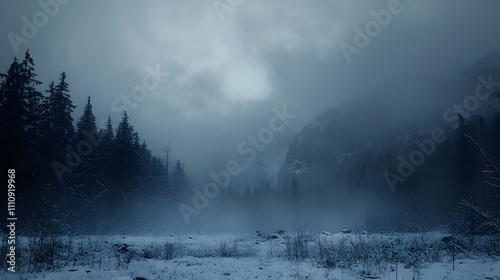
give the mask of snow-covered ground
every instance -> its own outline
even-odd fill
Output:
[[[496,241],[489,237],[476,238],[474,247],[468,246],[464,240],[454,238],[450,244],[441,240],[447,235],[440,233],[410,234],[371,234],[313,233],[300,231],[292,233],[288,232],[206,235],[202,234],[186,234],[162,236],[107,236],[47,237],[43,239],[19,238],[22,249],[18,254],[19,260],[16,273],[0,271],[0,279],[190,279],[400,279],[475,279],[500,279],[500,259],[491,246],[496,246]],[[457,255],[453,268],[452,255]]]

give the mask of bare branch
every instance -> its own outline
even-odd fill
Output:
[[[463,134],[470,139],[475,144],[482,154],[492,167],[496,175],[500,178],[500,174],[498,170],[490,159],[482,149],[479,145],[472,137],[465,133]],[[500,189],[499,185],[498,187],[497,185],[496,187]]]
[[[487,181],[483,180],[482,182],[483,182],[497,188],[500,188],[500,186],[497,185]]]

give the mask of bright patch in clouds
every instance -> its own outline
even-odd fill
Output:
[[[270,82],[264,66],[260,63],[253,60],[245,60],[239,63],[235,63],[229,67],[223,81],[223,85],[222,90],[225,96],[229,98],[232,101],[256,101],[266,99],[271,92]]]

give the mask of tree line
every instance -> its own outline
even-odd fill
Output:
[[[84,226],[90,228],[102,225],[103,221],[117,222],[124,210],[136,203],[139,197],[144,201],[161,198],[163,203],[175,203],[187,189],[187,178],[184,171],[184,165],[179,159],[171,165],[168,150],[166,158],[161,158],[152,154],[146,143],[130,123],[128,113],[124,112],[118,125],[115,130],[110,115],[104,128],[97,127],[90,96],[84,106],[82,115],[75,121],[72,116],[76,107],[72,102],[66,73],[62,72],[56,82],[51,81],[45,91],[41,91],[42,82],[38,80],[33,59],[28,49],[20,62],[15,56],[6,73],[0,74],[0,120],[1,132],[0,145],[2,160],[2,170],[16,169],[16,214],[22,225],[31,230],[47,227],[61,229],[71,229]]]

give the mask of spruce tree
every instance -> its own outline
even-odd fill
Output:
[[[70,98],[68,84],[66,81],[67,76],[64,71],[60,76],[59,82],[56,86],[56,94],[53,106],[54,111],[55,115],[56,125],[56,133],[61,136],[61,140],[67,143],[71,143],[74,137],[74,129],[73,122],[72,113],[76,107],[73,104]]]
[[[0,115],[0,125],[2,129],[1,143],[2,155],[2,161],[5,165],[5,168],[20,168],[25,154],[24,147],[25,142],[24,133],[25,121],[24,117],[26,108],[25,109],[22,91],[22,87],[21,66],[15,57],[6,74],[1,74],[4,79],[1,90],[3,99]]]
[[[0,127],[2,132],[0,138],[0,148],[1,166],[2,170],[16,169],[16,184],[21,185],[26,184],[26,179],[32,175],[28,169],[25,169],[25,165],[24,161],[27,155],[25,148],[27,142],[25,137],[25,133],[24,129],[25,125],[24,119],[25,107],[22,93],[21,72],[21,66],[15,57],[6,74],[1,74],[3,81],[0,89],[3,101],[0,110]],[[24,213],[23,205],[26,198],[27,188],[20,188],[16,193],[18,203],[19,212]],[[2,195],[1,198],[6,200],[7,198]]]
[[[119,190],[114,194],[119,196],[116,201],[127,201],[130,197],[137,186],[139,180],[137,171],[138,165],[138,158],[134,143],[134,133],[133,126],[130,125],[126,110],[123,114],[122,119],[117,129],[113,157],[113,166],[114,170],[113,174],[116,184],[115,189]]]
[[[10,132],[14,132],[21,133],[24,129],[24,120],[25,110],[22,92],[22,86],[21,67],[16,57],[9,67],[7,74],[1,74],[4,79],[2,86],[2,94],[3,100],[2,105],[2,109],[0,113],[1,125]]]
[[[97,175],[95,180],[94,191],[94,195],[104,194],[105,199],[95,202],[103,209],[109,206],[105,202],[113,201],[115,193],[113,189],[116,185],[115,177],[114,158],[114,145],[115,139],[111,117],[109,115],[108,117],[105,129],[100,129],[99,134],[99,145],[95,147],[98,160],[96,172]]]
[[[21,143],[24,154],[23,162],[24,170],[29,170],[29,176],[26,176],[23,183],[25,186],[22,197],[23,201],[31,206],[36,204],[40,198],[40,185],[46,182],[46,168],[47,164],[44,160],[41,147],[44,136],[42,129],[42,122],[43,118],[42,105],[44,98],[43,94],[39,91],[38,87],[42,84],[37,78],[34,61],[27,49],[23,61],[19,64],[20,84],[20,88],[23,101],[23,107],[22,116],[24,125],[23,134],[23,142]]]
[[[165,181],[165,186],[163,194],[167,197],[168,197],[168,193],[170,189],[170,180],[171,182],[170,173],[170,145],[167,145],[164,149],[166,155],[165,162],[165,176],[164,183]]]
[[[53,134],[53,148],[56,155],[63,161],[66,154],[65,150],[67,146],[73,144],[74,136],[74,130],[72,113],[76,107],[73,104],[70,98],[69,93],[68,85],[66,81],[67,75],[63,72],[60,76],[59,82],[56,86],[53,82],[49,85],[48,94],[49,94],[48,103],[44,112],[47,132]]]
[[[95,121],[95,117],[92,111],[92,106],[89,95],[83,112],[77,123],[77,128],[75,142],[76,148],[82,158],[81,164],[77,166],[75,174],[76,175],[79,183],[85,185],[89,195],[94,196],[98,191],[93,189],[100,174],[99,169],[100,156],[94,143],[98,141],[97,129]]]
[[[32,134],[40,135],[39,125],[40,125],[42,118],[42,112],[41,105],[44,97],[37,87],[43,83],[37,80],[37,73],[35,75],[34,62],[28,50],[25,54],[25,56],[20,66],[20,76],[24,107],[24,114],[23,116],[26,130]]]
[[[99,153],[102,160],[102,165],[106,170],[110,171],[110,165],[113,155],[113,149],[115,138],[112,121],[109,115],[106,124],[106,128],[100,130],[99,135],[101,141],[98,147]]]
[[[92,111],[92,106],[90,96],[89,96],[87,100],[87,104],[85,105],[84,110],[82,115],[79,119],[77,123],[77,127],[76,138],[77,142],[83,140],[88,139],[88,136],[96,137],[97,136],[97,132],[96,119]]]
[[[174,167],[172,180],[171,187],[169,194],[170,197],[174,202],[176,204],[182,201],[186,198],[188,185],[187,178],[185,173],[183,163],[182,165],[179,159],[175,162],[175,167]]]

